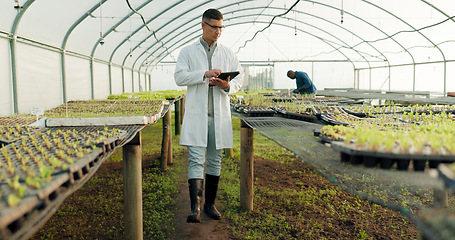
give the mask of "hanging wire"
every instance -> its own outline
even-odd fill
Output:
[[[161,45],[165,50],[168,54],[170,56],[175,60],[173,56],[171,54],[169,50],[164,44],[162,41],[157,38],[156,33],[155,31],[150,29],[147,24],[144,18],[141,13],[140,13],[133,8],[132,7],[129,1],[130,0],[126,0],[126,2],[129,8],[135,13],[139,15],[144,25],[150,33],[151,32],[157,42],[161,43]]]
[[[131,15],[133,14],[129,14],[128,19],[129,17],[129,26],[130,24],[129,28],[130,26],[129,33],[129,37],[128,39],[130,47],[129,56],[132,57],[132,45],[131,38],[132,34],[131,36],[132,32],[132,24]]]
[[[405,33],[418,32],[425,29],[434,27],[450,20],[454,19],[455,17],[455,16],[452,16],[440,22],[430,25],[418,29],[412,30],[405,30],[399,31],[395,33],[384,38],[377,39],[372,41],[364,41],[371,43],[388,39],[393,37],[401,33]]]
[[[296,26],[297,22],[297,18],[296,15],[297,17],[297,12],[294,12],[294,24],[295,36],[297,36],[297,27]]]
[[[99,6],[100,10],[100,44],[103,45],[104,43],[103,33],[102,26],[102,21],[103,17],[102,16],[102,0],[100,0],[100,4],[99,2],[100,8]]]
[[[344,9],[344,0],[341,0],[341,7],[340,11],[341,17],[341,24],[343,24]]]
[[[375,40],[371,40],[371,41],[364,40],[354,45],[349,47],[345,46],[341,46],[331,51],[327,52],[321,52],[312,56],[307,56],[307,58],[310,57],[315,57],[319,56],[323,54],[329,54],[337,51],[343,48],[350,49],[352,49],[362,44],[363,43],[373,43],[389,39],[401,33],[405,33],[418,32],[425,29],[429,28],[434,27],[455,18],[455,15],[437,23],[426,26],[418,29],[412,30],[407,30],[399,31],[395,33],[384,38],[380,38]],[[401,53],[413,48],[418,48],[429,47],[427,48],[438,46],[443,43],[452,42],[452,40],[448,40],[450,41],[445,41],[435,45],[436,46],[414,46],[398,52],[382,52],[385,53],[389,53],[396,54]],[[379,58],[379,54],[378,56],[371,56],[374,57]]]
[[[240,49],[245,47],[247,43],[252,41],[256,37],[258,33],[262,32],[271,26],[271,25],[275,19],[275,18],[286,15],[289,12],[301,1],[299,0],[297,0],[287,11],[281,14],[277,15],[274,16],[267,26],[263,28],[264,29],[258,31],[254,34],[252,38],[246,41],[245,41],[244,45],[238,48],[237,53],[241,50]]]

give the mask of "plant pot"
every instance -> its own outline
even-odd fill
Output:
[[[381,158],[380,164],[380,168],[385,169],[391,169],[393,165],[396,162],[393,159],[389,158],[383,158],[382,160]]]
[[[428,161],[425,160],[413,160],[413,164],[415,172],[416,171],[424,171],[426,166],[426,162]]]
[[[350,163],[354,165],[358,165],[362,163],[363,161],[363,156],[357,155],[351,155],[350,158]]]
[[[365,167],[374,167],[376,166],[378,162],[378,158],[377,157],[367,156],[369,157],[364,157],[363,159],[363,163]]]
[[[402,170],[404,171],[408,170],[409,166],[410,160],[400,159],[398,160],[397,161],[397,168],[398,170]]]
[[[344,152],[340,152],[340,158],[342,162],[349,162],[350,160],[350,155]]]

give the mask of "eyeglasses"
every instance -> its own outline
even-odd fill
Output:
[[[209,26],[215,31],[217,30],[221,31],[226,27],[224,26],[214,26],[210,24],[205,21],[202,21]]]

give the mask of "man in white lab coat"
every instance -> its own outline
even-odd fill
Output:
[[[217,9],[208,9],[203,13],[201,26],[203,31],[202,37],[192,44],[182,49],[178,58],[174,76],[177,86],[187,86],[185,105],[185,112],[182,127],[180,144],[188,147],[189,155],[188,180],[191,203],[191,214],[187,217],[187,222],[201,222],[200,215],[204,176],[204,165],[206,161],[204,212],[212,219],[220,219],[221,215],[214,206],[220,175],[221,168],[222,148],[233,148],[233,137],[230,108],[230,100],[228,95],[236,92],[241,88],[243,81],[243,70],[234,52],[217,42],[223,29],[223,16]],[[217,77],[223,72],[231,72],[240,71],[239,75],[232,79],[223,80]]]

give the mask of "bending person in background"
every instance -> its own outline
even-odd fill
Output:
[[[296,71],[290,70],[287,72],[287,76],[292,79],[296,79],[296,81],[297,89],[293,90],[293,93],[308,94],[316,94],[317,89],[311,80],[306,72]]]
[[[243,81],[243,70],[234,52],[217,42],[223,29],[223,16],[217,9],[208,9],[203,13],[201,25],[202,29],[202,37],[195,42],[181,50],[177,62],[174,77],[177,86],[187,86],[185,105],[185,111],[180,140],[180,144],[188,148],[189,156],[188,179],[191,204],[191,214],[187,217],[187,222],[201,222],[200,215],[204,176],[204,165],[206,162],[205,179],[205,193],[204,212],[212,219],[220,219],[221,215],[214,206],[221,170],[222,148],[233,148],[233,134],[231,118],[229,94],[233,94],[241,88]],[[223,80],[217,77],[223,72],[240,71],[239,75],[233,79]]]

